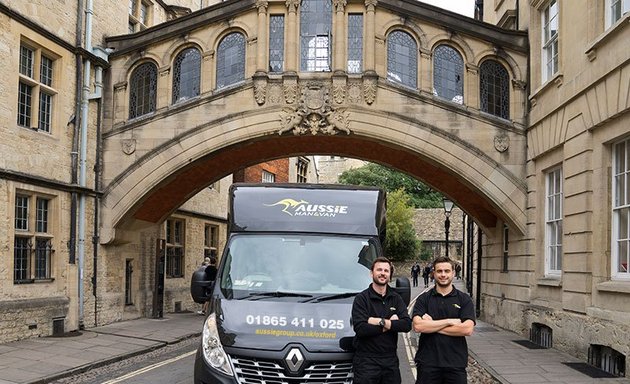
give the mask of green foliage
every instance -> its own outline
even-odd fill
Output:
[[[341,174],[339,178],[339,183],[346,184],[373,186],[381,187],[389,193],[402,189],[409,195],[409,204],[415,208],[438,208],[442,207],[442,194],[433,190],[425,184],[406,174],[375,163],[370,163],[364,166],[346,171]]]
[[[387,194],[387,215],[386,232],[385,253],[390,260],[401,261],[412,259],[416,257],[417,252],[420,248],[421,244],[416,235],[413,226],[414,209],[409,204],[410,197],[402,188]]]

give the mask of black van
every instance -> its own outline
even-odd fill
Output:
[[[385,236],[385,193],[378,188],[335,185],[303,184],[253,184],[235,183],[230,190],[229,237],[214,282],[210,281],[205,270],[201,269],[194,273],[191,284],[191,293],[195,302],[202,303],[209,299],[208,312],[195,362],[194,383],[333,383],[337,384],[352,383],[352,330],[351,309],[354,296],[371,284],[370,269],[373,260],[383,255],[382,242]],[[405,277],[396,280],[397,289],[408,305],[410,297],[409,281]]]

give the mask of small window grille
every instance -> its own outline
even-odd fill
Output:
[[[618,377],[625,377],[625,373],[626,360],[623,354],[609,347],[595,344],[591,344],[588,350],[588,363],[608,373]]]
[[[543,324],[537,323],[532,323],[532,327],[530,329],[530,334],[529,338],[531,342],[546,348],[553,348],[553,330],[549,327]]]

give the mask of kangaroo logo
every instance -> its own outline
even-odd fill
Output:
[[[263,204],[266,206],[270,206],[283,205],[284,207],[282,211],[292,216],[294,215],[292,213],[288,211],[289,207],[294,209],[298,206],[302,204],[308,204],[308,202],[303,200],[297,201],[293,199],[287,198],[279,201],[273,204]]]

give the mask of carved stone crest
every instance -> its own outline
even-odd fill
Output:
[[[509,137],[505,134],[500,134],[494,137],[494,146],[497,151],[501,153],[505,152],[509,147]]]
[[[362,102],[362,93],[360,84],[351,84],[348,89],[348,101],[351,103],[357,104]]]
[[[284,101],[283,100],[283,95],[282,86],[279,84],[273,84],[269,86],[268,95],[268,99],[269,103],[275,104],[279,104]]]
[[[286,108],[280,116],[281,120],[281,128],[277,133],[282,134],[293,130],[293,135],[303,135],[309,133],[313,135],[321,134],[334,135],[341,131],[350,134],[349,126],[349,112],[342,110],[334,110],[331,105],[328,87],[320,83],[314,82],[310,82],[303,87],[297,108],[293,109]]]
[[[134,139],[126,139],[122,141],[122,150],[126,155],[130,155],[135,152],[136,148],[136,140]]]

